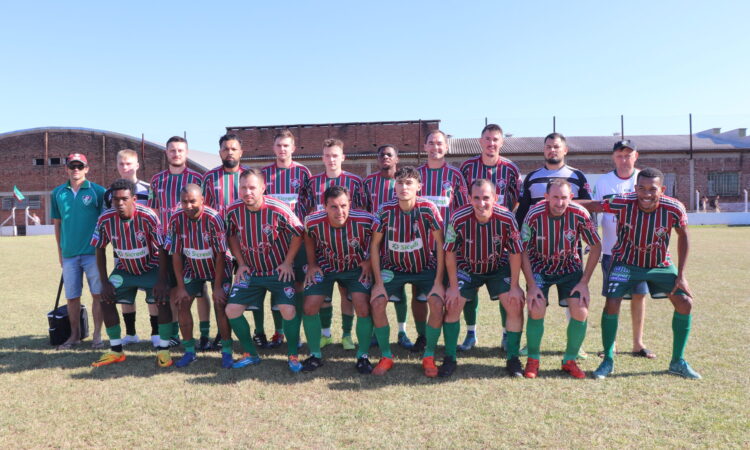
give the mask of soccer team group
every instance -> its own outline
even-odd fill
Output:
[[[394,365],[387,305],[394,303],[399,330],[397,344],[423,354],[421,368],[427,377],[450,377],[457,368],[457,350],[470,350],[477,342],[478,290],[485,285],[490,299],[499,303],[507,372],[512,377],[537,378],[549,291],[554,285],[568,318],[567,341],[561,367],[571,377],[586,378],[577,364],[587,329],[590,299],[589,282],[602,256],[604,309],[601,318],[603,360],[592,376],[602,379],[613,373],[620,301],[631,298],[669,298],[673,305],[673,352],[668,372],[689,378],[700,378],[683,357],[690,329],[692,297],[685,274],[688,250],[687,215],[682,203],[664,194],[664,176],[657,168],[634,169],[638,155],[635,143],[625,140],[613,144],[614,171],[600,177],[591,196],[584,174],[564,163],[568,148],[563,135],[553,132],[544,140],[544,166],[522,178],[517,165],[501,155],[503,129],[490,123],[481,132],[482,153],[465,161],[459,169],[447,164],[448,140],[444,132],[434,130],[425,138],[426,165],[398,167],[398,149],[389,144],[378,148],[379,171],[363,179],[343,169],[344,142],[328,138],[322,145],[323,172],[313,176],[306,167],[294,161],[295,136],[286,129],[274,137],[275,162],[261,169],[241,166],[241,138],[228,133],[219,140],[222,165],[202,175],[187,167],[188,143],[181,137],[170,138],[165,149],[169,168],[155,175],[149,184],[137,180],[138,158],[132,149],[118,153],[119,178],[107,190],[85,179],[89,168],[85,155],[73,154],[67,160],[68,181],[51,194],[67,299],[79,302],[84,272],[94,299],[94,344],[101,346],[101,321],[112,348],[92,365],[98,367],[125,361],[123,346],[136,341],[134,303],[138,290],[145,290],[158,366],[186,367],[197,359],[196,351],[220,346],[222,367],[235,369],[260,363],[258,348],[286,345],[290,372],[313,372],[324,364],[322,348],[332,343],[331,326],[334,283],[339,289],[343,348],[356,351],[356,370],[363,374],[385,375]],[[269,341],[264,332],[264,299],[269,291],[275,332]],[[208,283],[220,336],[210,340]],[[409,299],[418,337],[413,343],[406,334]],[[197,299],[201,339],[194,340],[192,304]],[[678,236],[676,264],[667,249],[673,228]],[[303,361],[299,357],[301,328],[305,333],[309,354]],[[436,365],[436,349],[442,333],[445,346],[441,365]],[[107,270],[106,246],[114,248],[115,268]],[[602,213],[603,241],[590,212]],[[169,348],[181,344],[185,353],[173,362]],[[468,329],[465,340],[458,346],[462,313]],[[123,338],[116,304],[121,304],[127,334]],[[240,343],[243,355],[234,359],[232,333]],[[377,346],[381,357],[376,365],[370,362],[370,349]],[[76,322],[72,338],[61,348],[76,346]],[[243,313],[253,312],[255,333]],[[644,346],[635,355],[654,357]],[[527,346],[519,348],[525,324]]]

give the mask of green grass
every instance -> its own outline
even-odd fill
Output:
[[[51,309],[60,273],[52,237],[0,238],[0,282],[6,292],[0,330],[0,381],[4,391],[0,399],[0,447],[335,447],[501,447],[520,446],[567,447],[749,447],[750,368],[750,296],[747,285],[750,268],[750,227],[694,227],[688,278],[695,295],[694,322],[686,357],[705,379],[693,382],[665,374],[671,350],[671,306],[664,300],[648,301],[646,344],[659,355],[655,361],[629,356],[631,332],[628,306],[621,316],[616,374],[607,380],[575,380],[562,376],[558,366],[564,346],[564,313],[554,305],[548,311],[540,379],[514,380],[505,377],[499,349],[500,335],[498,305],[482,297],[479,320],[480,347],[460,357],[457,373],[449,380],[426,379],[421,373],[419,357],[394,347],[398,363],[386,377],[360,376],[354,370],[353,352],[344,352],[339,345],[324,349],[326,365],[313,374],[290,374],[281,350],[265,351],[262,365],[231,371],[219,369],[219,354],[204,355],[186,370],[157,369],[153,351],[145,344],[128,347],[126,363],[92,370],[89,365],[101,352],[91,350],[88,341],[76,350],[59,352],[49,348],[45,313]],[[603,299],[595,295],[585,348],[592,355],[580,365],[588,372],[596,368],[601,344],[599,321]],[[143,338],[149,329],[146,307],[139,296],[138,330]],[[600,289],[601,277],[598,272],[591,284],[592,293]],[[333,336],[340,338],[337,306]],[[409,332],[414,338],[414,327],[410,317]],[[265,327],[273,326],[268,313]]]

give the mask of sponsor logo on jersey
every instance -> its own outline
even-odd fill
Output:
[[[394,277],[394,272],[390,270],[386,269],[385,269],[381,271],[381,277],[382,279],[384,284],[388,283],[392,281]]]
[[[528,224],[524,223],[522,226],[521,233],[521,238],[523,242],[527,242],[530,240],[531,236],[531,230]]]
[[[426,196],[422,197],[430,201],[439,207],[446,207],[450,205],[450,197],[448,196]]]
[[[510,238],[514,240],[519,240],[521,236],[519,231],[512,231],[510,234]]]
[[[542,275],[538,273],[534,273],[533,276],[535,284],[537,285],[539,289],[542,289],[544,286],[544,280]]]
[[[188,258],[193,259],[199,260],[212,259],[213,255],[213,252],[211,248],[205,249],[197,249],[184,247],[183,250],[184,255]]]
[[[629,281],[630,277],[630,270],[626,266],[618,265],[613,268],[609,275],[608,282],[610,283],[610,287],[614,282],[625,282]]]
[[[453,226],[453,224],[449,224],[446,231],[446,242],[450,243],[454,243],[456,240],[457,235]]]
[[[421,238],[417,238],[413,240],[408,242],[404,242],[388,241],[388,250],[395,252],[413,252],[423,248],[423,243]]]
[[[130,249],[115,249],[115,252],[119,258],[126,259],[140,259],[148,256],[149,252],[147,247],[140,247],[142,248]]]
[[[122,286],[124,282],[124,280],[122,276],[117,274],[114,274],[109,277],[110,284],[111,283],[116,289]]]

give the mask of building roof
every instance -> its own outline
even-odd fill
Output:
[[[427,123],[440,123],[440,120],[408,120],[406,121],[385,121],[363,122],[349,122],[327,123],[303,124],[272,125],[254,126],[230,126],[226,127],[227,131],[240,130],[263,129],[303,128],[320,127],[327,127],[331,126],[338,127],[368,125],[397,125]]]

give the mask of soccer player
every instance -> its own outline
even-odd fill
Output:
[[[635,192],[615,196],[597,203],[591,203],[589,210],[614,214],[617,219],[617,241],[612,250],[612,264],[607,275],[607,297],[601,321],[602,339],[605,354],[604,359],[594,373],[595,378],[604,379],[614,371],[614,347],[617,331],[620,305],[623,297],[642,281],[647,282],[652,298],[669,298],[675,309],[672,320],[673,342],[672,360],[669,365],[669,373],[697,380],[701,376],[684,360],[684,353],[691,326],[692,296],[685,273],[689,244],[687,225],[687,214],[683,205],[677,199],[664,195],[663,172],[654,168],[645,168],[637,174]],[[678,237],[677,249],[678,259],[676,266],[672,260],[668,248],[673,228]]]
[[[524,377],[534,378],[538,376],[541,343],[544,330],[544,319],[551,286],[557,286],[559,305],[570,309],[571,315],[567,329],[567,346],[562,361],[562,370],[576,378],[585,378],[585,374],[576,364],[577,355],[585,337],[590,298],[588,283],[596,267],[601,251],[601,242],[594,224],[585,208],[572,202],[570,184],[567,180],[557,178],[548,183],[545,200],[531,208],[522,226],[521,235],[526,248],[523,254],[523,268],[527,283],[526,297],[528,308],[526,333],[528,356]],[[581,238],[592,248],[584,270],[579,250]]]
[[[179,368],[187,366],[196,360],[195,343],[193,336],[193,318],[191,312],[192,303],[196,296],[204,292],[206,282],[212,283],[212,294],[217,322],[221,338],[222,360],[221,364],[223,368],[232,368],[232,350],[231,331],[225,312],[228,291],[231,284],[231,263],[227,255],[226,233],[223,219],[217,211],[205,206],[201,187],[195,184],[188,184],[181,189],[181,202],[182,208],[172,215],[163,249],[171,254],[177,285],[174,301],[178,308],[180,325],[185,353],[174,365]]]
[[[616,169],[599,177],[594,186],[593,199],[599,201],[604,200],[615,195],[633,192],[638,171],[635,167],[639,155],[635,143],[631,140],[624,140],[614,143],[612,157]],[[632,351],[634,356],[652,359],[656,357],[655,353],[648,349],[643,342],[643,334],[645,318],[645,296],[648,292],[648,283],[642,282],[635,286],[632,292],[626,295],[625,299],[631,298],[630,305],[632,328]],[[607,284],[606,275],[612,262],[612,249],[617,239],[617,218],[613,214],[602,213],[602,250],[603,254],[601,264],[603,277],[602,296],[607,297]]]
[[[261,169],[265,176],[266,184],[266,195],[277,199],[287,204],[302,222],[304,218],[300,200],[304,199],[304,189],[311,176],[309,169],[303,165],[293,161],[292,157],[296,150],[295,137],[289,129],[282,129],[275,135],[273,149],[276,158],[275,162]],[[304,244],[298,252],[294,263],[297,312],[295,318],[298,322],[298,330],[301,323],[304,285],[305,274],[303,268],[307,263]],[[275,332],[268,344],[269,347],[276,347],[282,344],[284,339],[282,318],[278,310],[272,308]],[[263,313],[262,307],[258,314],[254,313],[256,328],[256,333],[254,337],[256,345],[261,345],[266,338],[263,332]],[[259,329],[262,334],[257,334]]]
[[[506,208],[498,204],[495,184],[485,179],[478,179],[472,182],[470,204],[455,211],[446,232],[444,248],[449,284],[442,307],[443,327],[446,357],[438,372],[438,376],[450,376],[456,368],[456,348],[460,326],[459,322],[460,314],[466,301],[476,295],[478,288],[486,284],[491,300],[499,300],[507,314],[506,325],[508,332],[506,352],[508,374],[515,377],[522,376],[523,369],[518,356],[520,339],[523,323],[524,294],[519,285],[523,246],[513,214]],[[426,352],[433,351],[439,336],[439,330],[432,330],[428,327],[427,345]]]
[[[96,261],[102,284],[102,311],[111,350],[91,365],[97,367],[125,361],[125,355],[122,348],[120,323],[115,303],[133,303],[138,289],[145,289],[147,303],[156,303],[158,308],[160,341],[157,353],[157,366],[168,367],[174,364],[169,354],[169,342],[172,331],[172,313],[169,302],[169,291],[167,253],[163,248],[162,228],[157,215],[153,210],[136,203],[135,186],[130,180],[118,179],[111,186],[113,208],[107,210],[100,216],[90,244],[96,248]],[[111,242],[117,260],[114,269],[107,279],[107,264],[106,247]]]
[[[118,152],[116,158],[117,164],[117,168],[120,178],[132,181],[135,185],[136,192],[135,193],[137,203],[147,207],[150,194],[150,187],[148,183],[137,178],[137,171],[139,168],[138,153],[131,149],[123,149]],[[131,304],[121,304],[122,315],[126,330],[126,333],[122,341],[123,346],[134,343],[141,342],[136,333],[136,308],[135,303]],[[159,343],[158,328],[158,310],[155,304],[148,304],[151,327],[151,341],[153,346],[157,347]],[[112,202],[112,190],[108,188],[104,195],[105,210],[111,208]]]
[[[83,275],[85,274],[93,298],[92,311],[94,322],[94,330],[92,338],[92,348],[103,348],[101,338],[102,316],[100,303],[101,281],[96,269],[95,250],[90,244],[90,238],[103,207],[104,188],[86,179],[89,168],[85,154],[73,153],[67,157],[66,168],[69,180],[53,190],[50,199],[51,211],[55,232],[59,261],[62,268],[71,334],[67,341],[57,347],[62,350],[69,349],[79,344],[81,336],[80,322],[81,312],[80,299],[83,286]]]
[[[334,283],[343,284],[351,295],[353,305],[358,317],[356,329],[358,344],[356,368],[361,373],[385,374],[393,363],[389,347],[381,347],[382,358],[374,371],[367,355],[373,330],[373,321],[370,315],[369,294],[371,283],[371,267],[369,259],[370,241],[375,218],[366,211],[351,208],[350,190],[344,186],[334,185],[325,189],[323,199],[326,209],[307,215],[305,222],[305,245],[307,250],[308,266],[306,281],[303,324],[308,340],[310,355],[303,363],[303,371],[311,372],[322,366],[321,342],[311,338],[321,334],[320,310],[326,298],[331,296]]]
[[[303,368],[296,356],[299,337],[299,324],[294,320],[296,316],[293,261],[302,243],[303,226],[297,217],[285,203],[264,195],[266,187],[263,172],[251,167],[240,175],[240,200],[231,205],[227,212],[227,233],[231,251],[238,264],[236,277],[229,296],[226,312],[231,327],[242,345],[244,352],[243,356],[233,364],[231,368],[239,368],[260,363],[260,359],[250,333],[249,325],[243,314],[246,308],[254,309],[260,307],[267,291],[271,292],[273,305],[277,306],[281,313],[288,347],[288,367],[293,372],[298,372]]]
[[[386,371],[393,365],[389,341],[390,329],[385,309],[388,299],[402,294],[405,283],[411,283],[418,291],[411,301],[434,302],[438,307],[444,297],[444,260],[442,219],[437,208],[432,202],[417,196],[421,189],[421,178],[418,171],[411,166],[399,168],[395,175],[397,199],[381,205],[371,243],[370,256],[374,282],[371,295],[372,315],[379,347],[388,351],[383,350],[383,357],[373,372],[380,373]],[[434,363],[434,346],[432,354],[425,354],[423,365],[427,375],[438,373]],[[440,331],[439,314],[433,314],[431,326]],[[403,296],[399,301],[406,302]]]
[[[461,171],[468,187],[477,179],[487,179],[495,186],[498,203],[513,212],[518,200],[521,176],[519,168],[510,160],[501,156],[501,150],[504,143],[503,130],[498,124],[487,124],[481,132],[479,143],[482,149],[482,153],[465,161],[461,166]],[[459,350],[465,351],[470,349],[477,344],[476,325],[479,303],[470,299],[464,307],[464,318],[467,325],[467,333],[463,343],[459,346]],[[502,346],[504,349],[507,335],[505,329],[506,314],[501,304],[500,310],[503,326],[503,337]]]
[[[322,159],[326,171],[311,177],[305,189],[305,200],[303,208],[303,215],[306,216],[314,212],[325,209],[324,193],[327,188],[334,185],[346,186],[350,193],[351,208],[356,209],[367,210],[367,200],[362,181],[360,177],[342,169],[342,164],[345,159],[344,144],[340,139],[326,139],[323,143],[323,149]],[[345,349],[353,349],[354,345],[351,338],[351,334],[354,318],[354,309],[347,292],[340,287],[339,291],[341,299],[342,329],[342,344]],[[330,330],[333,312],[331,299],[328,298],[322,308],[320,314],[322,326],[321,348],[333,342]],[[312,337],[308,336],[308,340]]]
[[[154,175],[150,182],[151,196],[147,205],[156,212],[160,218],[162,236],[166,234],[166,230],[171,216],[180,207],[180,191],[186,184],[202,184],[202,176],[187,166],[188,143],[183,137],[173,136],[166,142],[166,154],[169,167],[165,170]],[[210,307],[207,298],[200,297],[198,301],[198,312],[201,323],[210,320]],[[175,320],[172,324],[173,330],[170,345],[174,347],[179,345],[179,328],[177,320],[178,314],[175,306],[173,308],[173,316]],[[176,288],[176,281],[173,277],[172,258],[167,258],[169,280],[171,289]],[[170,294],[174,298],[174,291]]]

